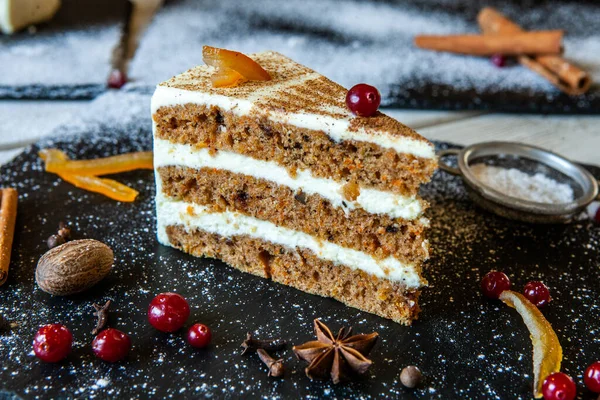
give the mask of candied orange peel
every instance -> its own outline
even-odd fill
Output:
[[[53,162],[57,163],[62,162],[69,160],[69,159],[65,152],[53,148],[48,149],[43,149],[38,152],[38,156],[47,164],[49,162]]]
[[[152,152],[135,152],[97,159],[85,160],[71,160],[65,159],[57,160],[53,159],[47,160],[45,168],[47,172],[56,173],[80,175],[92,175],[97,176],[125,172],[138,169],[153,169],[153,156]]]
[[[234,87],[238,85],[247,81],[243,76],[234,70],[227,68],[218,69],[211,77],[211,81],[214,87]]]
[[[80,175],[74,175],[58,174],[61,179],[72,184],[77,187],[86,190],[102,194],[112,199],[123,202],[133,202],[139,193],[139,192],[129,187],[114,180],[92,176]]]
[[[521,294],[508,290],[506,290],[501,293],[499,298],[506,304],[516,310],[520,314],[530,333],[530,337],[533,345],[534,398],[540,398],[543,396],[542,391],[542,385],[547,376],[558,371],[559,373],[562,360],[562,349],[557,336],[552,327],[537,307]]]
[[[271,79],[269,73],[265,70],[256,62],[249,57],[240,52],[207,46],[203,46],[203,59],[206,64],[217,68],[217,71],[211,79],[214,87],[231,87],[236,86],[248,80],[255,81],[267,81]]]
[[[65,181],[85,190],[99,193],[117,201],[128,202],[133,202],[137,196],[139,192],[123,184],[111,179],[100,178],[96,175],[114,174],[139,169],[153,169],[152,152],[137,152],[90,160],[71,160],[63,151],[56,149],[42,149],[38,154],[45,163],[45,171],[56,174]]]

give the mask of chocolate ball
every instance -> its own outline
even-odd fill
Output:
[[[403,385],[408,388],[414,388],[419,385],[422,379],[422,374],[418,367],[414,366],[408,366],[401,371],[400,380]]]

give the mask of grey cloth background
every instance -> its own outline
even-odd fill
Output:
[[[279,51],[348,87],[360,82],[372,83],[382,91],[384,104],[406,108],[461,109],[487,109],[524,112],[597,113],[600,109],[600,87],[596,84],[587,95],[575,97],[566,96],[536,74],[518,65],[498,69],[487,58],[463,56],[415,49],[412,43],[413,36],[420,33],[435,34],[477,32],[476,13],[485,5],[495,6],[527,29],[564,29],[567,33],[565,40],[566,56],[590,71],[596,80],[600,80],[600,32],[595,28],[600,18],[600,5],[593,2],[528,1],[524,2],[427,0],[421,1],[287,0],[220,1],[200,0],[166,1],[142,39],[137,53],[131,64],[129,89],[150,93],[156,84],[193,66],[202,63],[201,50],[204,43],[251,53],[268,49]],[[124,2],[113,0],[67,0],[54,21],[39,27],[35,34],[24,32],[12,37],[2,37],[0,55],[0,98],[92,98],[105,91],[111,50],[117,41],[124,13]]]

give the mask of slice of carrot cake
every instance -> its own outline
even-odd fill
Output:
[[[158,85],[152,99],[158,238],[160,243],[178,248],[193,255],[215,257],[238,269],[311,293],[334,298],[350,306],[407,324],[417,317],[419,291],[426,283],[421,273],[423,262],[428,258],[428,244],[423,233],[428,224],[423,214],[427,204],[416,195],[420,185],[428,181],[437,165],[433,145],[403,124],[379,112],[370,117],[356,117],[345,105],[347,90],[323,76],[275,52],[267,52],[250,55],[209,48],[208,65],[199,66]]]

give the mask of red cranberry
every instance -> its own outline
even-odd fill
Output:
[[[586,370],[584,374],[584,382],[587,388],[591,391],[596,393],[600,393],[600,361],[597,361],[589,366]]]
[[[594,218],[596,222],[600,224],[600,207],[598,207],[598,209],[596,211],[595,216]]]
[[[506,64],[506,59],[504,55],[500,54],[496,54],[491,56],[491,61],[496,67],[501,68],[505,66]]]
[[[123,360],[129,352],[131,347],[131,342],[128,335],[116,329],[108,328],[98,334],[92,342],[92,348],[96,356],[101,359],[108,362],[115,362]]]
[[[210,343],[212,335],[211,330],[204,324],[197,323],[189,328],[187,335],[187,339],[188,343],[194,347],[199,348],[205,348]]]
[[[487,273],[481,281],[481,289],[483,293],[486,297],[494,299],[498,299],[500,294],[505,290],[509,290],[511,286],[511,283],[509,279],[504,273],[496,271],[492,271]]]
[[[59,324],[51,324],[43,326],[39,329],[34,338],[33,345],[33,349],[36,356],[43,361],[51,363],[60,361],[67,357],[70,352],[72,347],[73,337],[69,329],[63,325]]]
[[[119,89],[124,86],[127,82],[127,78],[125,72],[115,69],[110,73],[107,84],[109,88],[118,89]]]
[[[551,299],[550,295],[549,290],[546,285],[541,282],[537,281],[531,281],[526,284],[523,292],[525,297],[535,305],[539,308],[544,306],[549,303]]]
[[[347,107],[356,115],[364,117],[372,116],[377,110],[381,101],[381,95],[375,87],[365,84],[357,84],[348,91],[346,98]]]
[[[543,382],[542,391],[544,399],[549,400],[573,400],[576,395],[576,387],[575,383],[571,377],[561,372],[557,372],[548,376]]]
[[[150,304],[148,312],[148,319],[151,325],[157,329],[164,332],[173,332],[179,330],[186,322],[190,314],[190,309],[188,303],[181,295],[174,293],[161,293],[154,298]]]

